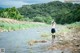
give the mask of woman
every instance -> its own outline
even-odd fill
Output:
[[[56,33],[55,26],[56,24],[53,20],[52,22],[52,26],[51,30],[52,36],[52,44],[55,38],[55,31]]]

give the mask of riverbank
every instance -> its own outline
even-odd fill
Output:
[[[12,19],[4,18],[0,18],[0,32],[2,32],[7,31],[5,32],[10,31],[21,30],[29,28],[40,27],[45,26],[43,27],[47,26],[48,26],[48,25],[44,23],[34,22],[29,22],[23,21],[19,21]]]
[[[63,50],[63,53],[64,53],[64,50],[66,48],[70,49],[71,51],[72,49],[72,53],[80,53],[80,22],[75,22],[75,23],[64,25],[65,26],[61,27],[61,30],[56,33],[56,37],[58,40],[57,39],[58,42],[52,46],[50,46],[49,45],[48,50],[60,49]]]

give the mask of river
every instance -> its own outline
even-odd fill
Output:
[[[44,48],[51,44],[51,42],[49,41],[45,43],[39,43],[32,46],[31,47],[28,43],[28,41],[33,40],[41,40],[41,34],[44,33],[50,33],[50,27],[41,27],[43,28],[40,27],[36,28],[32,28],[24,30],[21,30],[9,32],[0,32],[0,48],[5,48],[5,53],[60,53],[63,51],[59,49],[60,50],[47,50]],[[68,51],[68,48],[67,50],[66,48],[64,53],[70,53],[72,52]]]

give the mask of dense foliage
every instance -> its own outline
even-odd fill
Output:
[[[21,16],[18,10],[14,7],[12,8],[8,8],[0,10],[0,17],[9,18],[15,19],[19,20],[23,18],[22,14]]]
[[[38,22],[42,22],[49,23],[53,20],[54,20],[58,23],[63,24],[67,23],[71,23],[75,22],[80,21],[80,4],[65,3],[59,2],[60,1],[56,1],[52,2],[40,4],[25,5],[24,5],[20,8],[16,9],[15,7],[12,8],[8,8],[0,10],[0,17],[9,18],[20,20],[31,21]]]
[[[67,23],[77,22],[75,21],[80,21],[80,17],[79,19],[80,15],[80,4],[64,3],[58,1],[54,1],[56,2],[51,2],[42,4],[38,4],[28,5],[24,5],[20,8],[18,8],[19,12],[26,17],[27,17],[31,19],[36,19],[33,21],[36,21],[43,22],[45,17],[46,21],[50,20],[46,17],[51,17],[50,21],[52,19],[56,19],[54,20],[58,23],[64,24]],[[41,17],[42,17],[42,18],[41,19]],[[44,17],[44,18],[43,19],[43,17]]]

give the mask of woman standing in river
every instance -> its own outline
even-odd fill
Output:
[[[56,33],[55,26],[56,25],[55,21],[52,21],[52,26],[51,30],[52,36],[52,44],[53,44],[55,37],[55,31]]]

